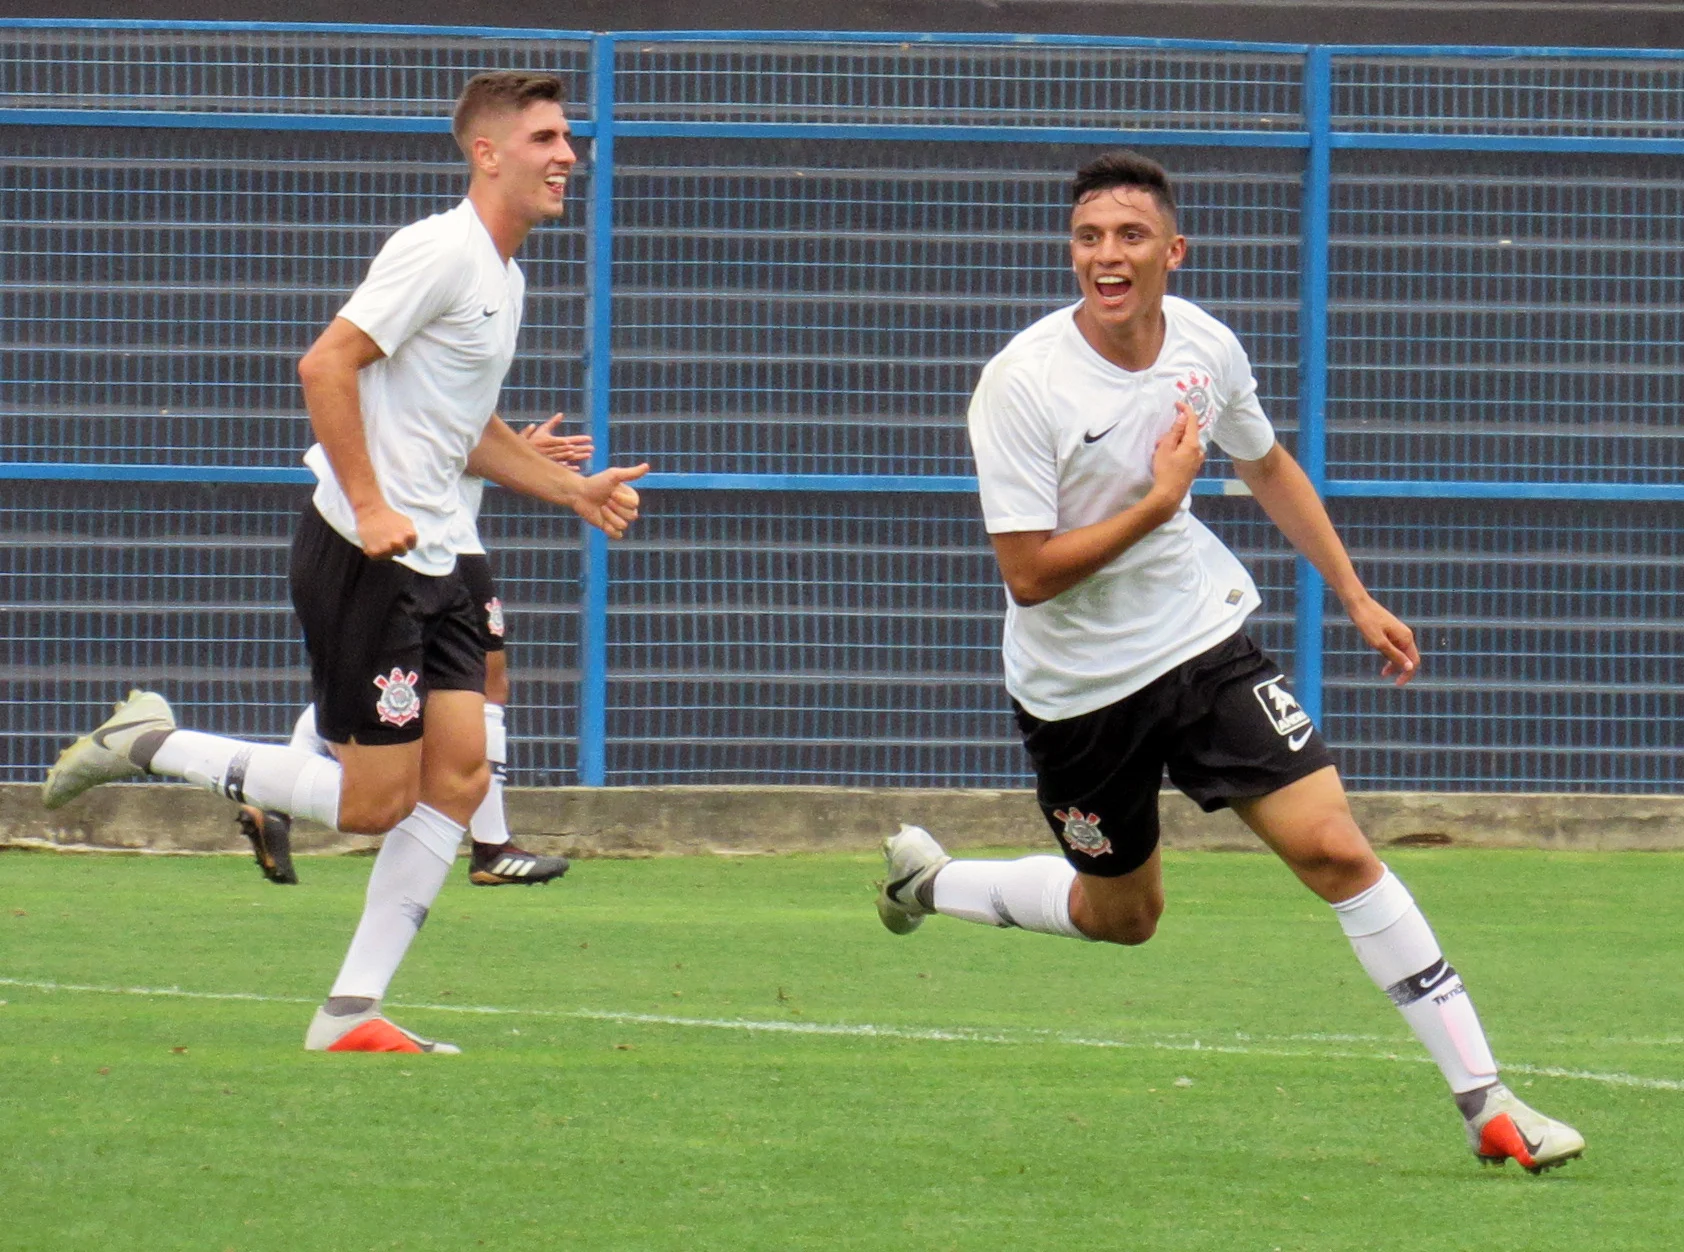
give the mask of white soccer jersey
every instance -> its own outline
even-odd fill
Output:
[[[1143,499],[1153,484],[1151,465],[1155,444],[1171,427],[1182,399],[1199,415],[1201,435],[1237,459],[1256,460],[1274,445],[1274,431],[1257,400],[1255,379],[1243,348],[1227,326],[1186,300],[1165,297],[1166,338],[1155,365],[1133,373],[1104,360],[1084,339],[1073,321],[1078,304],[1048,315],[1018,335],[983,370],[967,416],[987,530],[990,534],[1037,531],[1059,534],[1104,520]],[[1069,718],[1107,706],[1232,635],[1260,602],[1254,583],[1240,561],[1190,512],[1190,494],[1172,518],[1081,583],[1044,603],[1026,609],[1008,601],[1003,652],[1007,690],[1029,713],[1046,721]]]
[[[419,539],[416,548],[396,560],[426,575],[443,575],[454,569],[465,464],[496,407],[499,391],[515,350],[525,286],[519,266],[503,261],[472,204],[465,198],[457,207],[404,228],[390,238],[339,315],[364,330],[386,355],[358,373],[364,432],[377,480],[389,505],[412,519]],[[319,443],[304,458],[318,478],[315,506],[340,535],[360,546],[353,512]]]

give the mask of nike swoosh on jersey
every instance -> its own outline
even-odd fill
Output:
[[[1299,752],[1305,745],[1313,732],[1313,727],[1307,727],[1298,735],[1288,737],[1288,744],[1290,751]]]
[[[1091,444],[1096,442],[1103,438],[1118,426],[1121,423],[1113,423],[1112,426],[1108,427],[1096,434],[1084,432],[1084,443]]]

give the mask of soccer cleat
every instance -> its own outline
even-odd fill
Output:
[[[1569,1125],[1550,1118],[1530,1108],[1500,1082],[1487,1089],[1485,1103],[1480,1112],[1465,1122],[1470,1146],[1481,1162],[1501,1166],[1511,1157],[1532,1174],[1539,1174],[1582,1155],[1586,1145],[1582,1135]]]
[[[266,880],[280,884],[296,884],[298,880],[291,857],[290,836],[291,817],[281,812],[244,805],[239,810],[237,822],[241,831],[251,843],[258,866]]]
[[[569,870],[570,862],[564,857],[536,855],[509,844],[489,844],[473,841],[469,877],[472,885],[502,885],[544,883],[562,876]]]
[[[176,728],[172,712],[162,695],[132,689],[127,699],[116,706],[115,713],[90,734],[78,739],[60,754],[43,784],[42,800],[46,809],[58,808],[96,785],[143,775],[161,739]]]
[[[324,1008],[318,1008],[307,1032],[304,1046],[307,1051],[422,1053],[445,1055],[460,1054],[461,1049],[453,1044],[426,1039],[391,1022],[376,1006],[359,1013],[337,1016],[329,1015]]]
[[[885,839],[882,848],[886,863],[886,880],[879,885],[877,908],[882,924],[895,935],[910,934],[933,909],[925,907],[918,899],[918,891],[951,859],[928,832],[919,827],[903,824],[896,834]]]

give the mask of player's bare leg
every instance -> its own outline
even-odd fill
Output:
[[[311,1051],[457,1051],[454,1047],[425,1040],[390,1023],[380,1012],[380,1001],[447,877],[468,822],[485,795],[488,773],[485,759],[483,697],[476,691],[435,691],[426,696],[423,739],[411,744],[377,746],[349,744],[340,749],[348,780],[342,810],[375,821],[414,793],[413,808],[386,836],[371,872],[364,912],[330,995],[311,1023],[304,1046]],[[358,785],[369,786],[368,794],[357,794]]]
[[[1308,887],[1333,906],[1360,962],[1376,984],[1389,995],[1444,1074],[1464,1118],[1470,1146],[1483,1162],[1501,1164],[1511,1157],[1536,1174],[1582,1154],[1584,1139],[1571,1127],[1531,1110],[1503,1085],[1470,997],[1455,969],[1445,961],[1435,936],[1406,888],[1376,857],[1355,821],[1336,771],[1330,766],[1265,796],[1232,801],[1235,811]]]

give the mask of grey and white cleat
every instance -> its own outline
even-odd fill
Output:
[[[880,919],[889,932],[900,935],[909,934],[921,924],[924,917],[934,911],[929,901],[929,885],[940,869],[951,861],[937,841],[923,828],[903,824],[896,834],[885,839],[882,846],[886,864],[886,878],[880,885],[876,903]]]
[[[167,701],[158,693],[131,690],[127,699],[116,706],[114,714],[90,734],[79,739],[61,753],[43,784],[42,801],[47,809],[56,809],[96,785],[143,775],[160,741],[177,727]]]
[[[377,1004],[363,1011],[344,1015],[331,1015],[323,1008],[317,1009],[306,1035],[304,1050],[330,1052],[385,1052],[460,1055],[461,1049],[453,1044],[427,1039],[394,1023],[381,1012]]]
[[[1470,1147],[1483,1164],[1503,1165],[1511,1157],[1532,1174],[1539,1174],[1582,1155],[1586,1146],[1583,1136],[1571,1126],[1548,1117],[1529,1107],[1500,1082],[1485,1090],[1486,1100],[1479,1112],[1465,1122]]]

